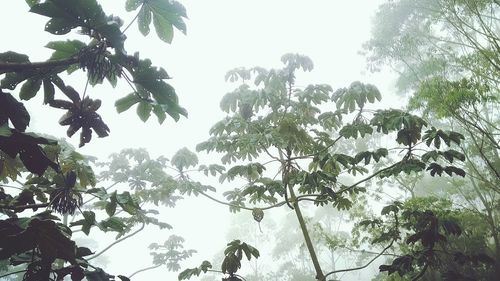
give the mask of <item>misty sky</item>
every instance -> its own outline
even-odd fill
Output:
[[[188,110],[190,117],[175,123],[169,118],[160,127],[153,115],[146,125],[135,115],[135,108],[118,116],[113,105],[113,101],[131,92],[124,82],[114,89],[107,84],[89,90],[87,95],[104,100],[100,112],[112,131],[109,137],[94,140],[79,152],[101,157],[128,147],[145,147],[153,156],[163,155],[170,157],[179,149],[185,146],[194,151],[196,144],[208,138],[209,127],[225,115],[219,109],[220,98],[235,86],[224,81],[225,72],[235,67],[246,66],[281,67],[280,58],[283,54],[290,52],[307,55],[313,60],[315,67],[312,72],[299,76],[298,85],[313,83],[328,83],[334,88],[345,87],[355,80],[375,84],[381,91],[386,104],[393,103],[393,75],[386,73],[371,74],[366,69],[364,56],[358,55],[363,42],[369,38],[371,20],[377,7],[382,1],[376,0],[307,0],[186,0],[180,2],[186,6],[189,18],[187,35],[177,32],[171,45],[166,44],[151,34],[145,38],[140,35],[135,25],[127,31],[126,49],[130,52],[139,51],[141,57],[152,59],[153,64],[164,67],[173,78],[170,82],[176,89],[182,106]],[[197,255],[184,265],[193,267],[203,260],[212,258],[216,251],[225,248],[225,230],[230,216],[226,207],[216,206],[202,198],[189,198],[175,209],[162,214],[164,220],[174,226],[174,231],[159,232],[152,230],[137,236],[128,243],[123,243],[109,251],[110,263],[106,270],[113,274],[127,275],[143,266],[151,265],[146,245],[158,239],[160,243],[171,234],[178,234],[186,238],[186,247],[200,250]],[[29,55],[32,61],[44,60],[50,56],[50,50],[42,48],[49,40],[64,40],[44,32],[43,27],[48,18],[28,13],[28,7],[22,0],[3,0],[0,18],[3,39],[0,45],[0,52],[11,50]],[[63,136],[66,129],[59,126],[56,122],[64,112],[54,109],[41,108],[41,99],[37,98],[26,103],[33,117],[30,130]],[[105,11],[122,17],[127,25],[135,14],[124,12],[124,1],[112,0],[101,0]],[[164,275],[167,271],[159,269],[139,275],[134,280],[154,280],[161,276],[163,280],[176,280],[176,274]],[[72,76],[69,83],[79,90],[83,90],[85,78],[81,76]],[[77,134],[69,141],[76,146],[79,140]],[[99,249],[107,245],[99,240]],[[201,156],[201,161],[209,161],[208,157]],[[112,241],[114,234],[106,236]],[[210,245],[204,245],[210,240]]]

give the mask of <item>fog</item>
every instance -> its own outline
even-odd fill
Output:
[[[130,92],[127,83],[119,83],[115,89],[107,83],[88,89],[89,95],[102,100],[101,115],[111,129],[109,137],[95,139],[77,151],[105,160],[108,155],[126,148],[145,148],[154,158],[163,155],[169,158],[178,150],[184,147],[194,151],[197,144],[207,139],[210,127],[226,115],[219,107],[221,98],[237,86],[224,80],[225,73],[232,68],[260,66],[266,68],[281,67],[280,57],[286,53],[299,53],[310,57],[315,64],[312,72],[298,74],[296,85],[329,83],[334,89],[345,87],[356,80],[377,85],[383,97],[381,106],[402,107],[404,102],[394,95],[394,74],[388,70],[372,73],[367,70],[365,57],[360,53],[363,43],[369,39],[372,19],[381,0],[332,1],[328,0],[301,1],[269,0],[219,0],[207,1],[183,0],[188,15],[186,36],[176,30],[172,44],[166,44],[158,39],[154,32],[143,38],[134,24],[127,32],[126,49],[140,52],[141,58],[150,58],[154,65],[164,67],[172,78],[169,82],[175,87],[181,106],[187,109],[189,116],[176,122],[169,118],[160,126],[152,116],[145,124],[139,120],[133,109],[121,114],[116,113],[113,101]],[[150,266],[152,260],[147,247],[152,242],[162,243],[169,235],[176,234],[185,238],[184,249],[196,249],[197,253],[181,264],[183,268],[198,266],[203,260],[213,260],[233,237],[228,231],[238,224],[234,217],[247,216],[251,222],[250,213],[231,214],[227,207],[213,202],[204,197],[187,196],[173,208],[161,207],[159,218],[173,226],[173,230],[159,230],[153,226],[111,248],[102,255],[103,267],[108,273],[127,276],[137,270]],[[43,31],[47,18],[29,13],[25,1],[5,0],[0,11],[0,24],[3,38],[0,52],[11,50],[30,55],[31,61],[40,61],[50,56],[51,50],[44,48],[45,42],[60,39]],[[38,97],[25,103],[33,118],[28,130],[63,137],[66,129],[56,124],[63,112],[40,107],[42,99]],[[253,243],[266,244],[258,239],[280,228],[280,224],[291,211],[284,207],[276,212],[267,212],[259,232],[257,223],[250,224],[250,232],[256,232]],[[79,233],[83,243],[98,251],[114,241],[114,233],[103,233],[93,228],[90,239]],[[178,274],[161,267],[135,275],[133,280],[176,280]],[[101,1],[105,12],[121,16],[127,25],[136,13],[125,13],[123,1]],[[340,276],[342,280],[366,280],[377,273],[379,262],[361,271]],[[264,268],[274,268],[269,249],[260,249],[263,257],[258,261],[265,264]],[[222,200],[222,194],[231,184],[220,185],[217,180],[198,178],[219,188],[216,197]],[[66,78],[83,91],[85,75],[71,75]],[[217,163],[213,155],[199,153],[200,163]],[[340,260],[338,267],[352,266],[355,262],[346,257]],[[252,271],[245,261],[240,272],[242,276]],[[77,135],[66,140],[77,148],[79,140]],[[209,274],[211,280],[220,280],[221,275]],[[349,231],[349,227],[339,225],[340,230]],[[305,210],[313,217],[313,210]],[[200,276],[190,280],[202,280]]]

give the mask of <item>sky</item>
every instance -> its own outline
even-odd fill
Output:
[[[329,83],[333,88],[346,87],[352,82],[358,80],[376,85],[382,93],[385,104],[394,105],[398,100],[394,95],[394,75],[388,72],[370,73],[366,67],[365,58],[359,54],[365,41],[369,39],[371,20],[381,0],[252,0],[183,0],[189,18],[186,22],[188,29],[187,36],[177,31],[171,45],[161,42],[153,32],[147,38],[140,35],[135,24],[127,32],[126,49],[131,53],[139,50],[140,56],[152,59],[153,64],[164,67],[172,78],[170,82],[175,88],[182,106],[188,110],[190,117],[176,122],[168,118],[163,125],[158,125],[154,116],[145,124],[136,116],[134,109],[122,114],[117,114],[113,105],[115,100],[129,93],[130,89],[124,82],[114,89],[107,84],[88,90],[89,96],[103,100],[102,117],[112,130],[110,136],[102,139],[95,139],[79,151],[86,154],[102,157],[125,148],[145,147],[153,156],[165,155],[170,158],[179,148],[186,147],[194,151],[196,144],[208,138],[208,128],[225,115],[219,108],[220,98],[236,86],[224,81],[224,75],[228,70],[243,66],[281,67],[280,58],[285,53],[298,53],[309,56],[314,62],[313,72],[299,75],[299,83]],[[140,234],[128,243],[122,243],[109,251],[109,272],[125,275],[150,264],[150,258],[145,247],[154,240],[163,239],[174,233],[186,238],[186,248],[196,248],[200,253],[184,265],[195,266],[204,259],[211,259],[217,250],[222,249],[226,243],[224,230],[230,224],[230,216],[226,207],[216,206],[202,198],[188,198],[174,210],[168,210],[161,216],[175,228],[172,232],[159,232],[152,230]],[[28,13],[28,6],[21,0],[4,0],[0,15],[3,41],[0,45],[0,52],[11,50],[21,53],[29,54],[32,61],[43,60],[50,56],[50,50],[43,47],[49,40],[64,40],[42,31],[47,18]],[[43,131],[53,135],[65,135],[65,129],[56,123],[63,112],[55,109],[46,111],[41,105],[41,99],[36,98],[26,103],[33,117],[30,129],[34,131]],[[124,1],[102,1],[105,11],[122,17],[126,25],[135,15],[124,10]],[[166,271],[156,270],[138,275],[134,280],[154,280],[160,276],[166,280],[175,280],[175,274],[166,276]],[[76,75],[68,78],[77,89],[84,90],[84,77]],[[108,235],[98,239],[100,249],[105,246]],[[201,162],[214,160],[200,154]],[[77,146],[78,134],[69,141]]]

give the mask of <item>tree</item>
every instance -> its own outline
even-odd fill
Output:
[[[100,137],[108,136],[109,128],[98,113],[101,101],[91,95],[89,86],[96,86],[106,80],[114,86],[123,81],[129,85],[132,93],[124,96],[116,101],[116,109],[120,113],[137,104],[137,113],[141,120],[147,121],[153,111],[161,124],[169,114],[175,121],[188,114],[179,104],[174,88],[164,81],[170,77],[163,68],[154,67],[149,59],[140,58],[139,53],[130,56],[125,49],[126,31],[137,20],[140,33],[148,35],[152,22],[159,39],[171,43],[175,28],[186,33],[186,12],[183,6],[176,1],[144,0],[127,0],[126,11],[137,11],[134,20],[123,28],[123,21],[118,17],[106,14],[96,0],[26,0],[31,12],[49,18],[44,30],[54,35],[63,36],[75,31],[87,37],[86,41],[66,40],[48,42],[46,47],[53,50],[52,56],[44,62],[32,62],[27,55],[11,51],[0,54],[0,157],[0,178],[3,182],[0,191],[0,210],[2,217],[0,224],[0,261],[10,260],[10,265],[25,265],[23,280],[61,280],[66,276],[71,276],[72,280],[108,280],[114,277],[91,265],[90,249],[76,246],[72,238],[72,227],[81,226],[82,231],[88,234],[92,225],[97,225],[104,231],[117,231],[120,236],[131,230],[131,226],[141,222],[145,224],[159,222],[152,220],[128,192],[108,194],[102,190],[95,188],[96,179],[88,159],[60,141],[27,131],[30,121],[30,115],[24,105],[10,92],[17,89],[20,100],[29,100],[43,90],[43,104],[67,111],[58,122],[63,126],[68,126],[67,135],[71,137],[80,130],[80,147],[90,142],[93,133]],[[106,210],[111,217],[97,223],[94,212],[82,210],[84,194],[91,194],[106,203]],[[85,90],[81,93],[66,83],[66,74],[84,72],[86,79]],[[117,206],[131,216],[123,220],[112,216]],[[84,217],[68,225],[67,217],[79,213]],[[25,217],[20,217],[21,213],[28,210],[34,211]],[[128,278],[118,275],[122,281]]]
[[[308,57],[288,53],[282,57],[283,68],[267,70],[259,67],[249,69],[239,68],[228,72],[226,79],[232,82],[242,81],[241,85],[232,92],[225,95],[221,102],[221,109],[229,114],[210,129],[211,138],[197,146],[197,150],[201,151],[222,153],[221,161],[228,169],[217,168],[214,173],[221,172],[219,180],[240,183],[242,187],[223,192],[228,202],[221,201],[203,191],[198,192],[218,202],[231,206],[232,211],[244,210],[264,213],[273,208],[287,206],[294,210],[317,280],[324,280],[335,273],[365,268],[367,264],[356,268],[333,270],[325,273],[311,238],[310,231],[302,211],[302,201],[311,201],[319,207],[334,207],[340,210],[346,210],[352,207],[354,201],[366,192],[367,183],[378,177],[390,177],[404,173],[428,171],[434,176],[443,174],[464,176],[464,171],[439,159],[426,157],[420,152],[427,147],[437,148],[426,153],[446,154],[453,150],[442,151],[442,146],[436,145],[442,141],[448,145],[460,143],[464,136],[451,131],[444,132],[433,127],[426,129],[428,123],[419,117],[400,110],[371,110],[368,105],[382,98],[375,86],[358,82],[334,92],[330,86],[322,84],[296,87],[297,70],[311,71],[314,65]],[[394,134],[396,148],[379,147],[372,150],[358,150],[351,140]],[[380,241],[386,241],[387,245],[368,264],[384,253],[396,240],[401,239],[396,218],[396,226],[388,230]],[[352,185],[339,176],[344,174],[352,176]],[[453,159],[448,159],[449,163],[463,155],[453,153]],[[384,160],[390,156],[397,160],[392,164]]]
[[[398,85],[401,91],[411,96],[410,108],[422,112],[441,126],[451,128],[467,136],[467,140],[460,145],[460,150],[465,156],[463,168],[467,173],[466,181],[450,181],[452,188],[447,191],[455,198],[453,205],[474,213],[486,221],[492,243],[485,237],[485,242],[490,250],[486,251],[496,259],[496,275],[500,274],[500,240],[498,230],[498,202],[499,166],[500,162],[498,140],[500,119],[498,115],[499,71],[499,19],[500,3],[496,1],[456,1],[440,0],[438,1],[392,1],[381,6],[378,13],[372,38],[366,45],[371,66],[377,67],[387,63],[400,73]]]

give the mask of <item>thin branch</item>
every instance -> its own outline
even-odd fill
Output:
[[[119,239],[115,241],[102,250],[98,253],[86,259],[89,261],[101,255],[109,249],[115,245],[135,235],[144,229],[145,225],[145,222],[143,222],[140,228],[134,232]]]
[[[262,210],[265,210],[281,206],[285,204],[286,202],[284,201],[277,203],[276,204],[264,207],[252,207],[252,208],[239,205],[233,204],[226,202],[222,201],[211,196],[202,191],[196,191],[208,198],[220,204],[236,208],[252,211],[256,208],[258,208]]]
[[[336,193],[342,193],[351,189],[357,186],[362,183],[367,181],[377,176],[381,173],[385,171],[389,170],[396,166],[399,162],[396,163],[390,166],[380,170],[365,178],[355,183],[340,190]]]
[[[133,277],[135,275],[142,272],[154,269],[159,267],[163,265],[164,264],[160,264],[158,265],[150,266],[136,271],[128,276],[129,279]]]
[[[379,255],[381,253],[365,250],[359,250],[350,248],[345,246],[341,246],[341,248],[345,249],[352,252],[364,253],[369,254],[375,255]],[[386,256],[401,257],[401,255],[394,254],[388,253],[383,253],[382,255]]]
[[[137,19],[139,15],[142,11],[144,8],[144,4],[143,4],[135,16],[131,21],[124,29],[122,32],[123,35],[131,26]]]
[[[337,273],[342,272],[354,271],[366,268],[368,266],[374,261],[381,256],[393,245],[394,241],[393,239],[390,244],[386,247],[372,259],[367,263],[364,265],[359,267],[351,268],[336,270],[330,272],[325,275],[325,281],[327,276]]]

